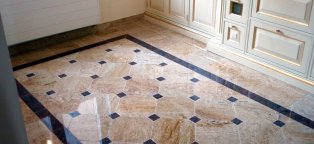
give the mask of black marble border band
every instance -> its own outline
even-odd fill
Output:
[[[212,80],[255,101],[292,119],[310,128],[314,129],[314,121],[311,120],[301,115],[267,99],[238,85],[233,83],[214,74],[194,65],[179,58],[158,48],[153,46],[130,35],[126,34],[113,38],[82,47],[77,49],[62,53],[29,63],[18,66],[13,68],[14,71],[18,70],[38,64],[52,60],[58,58],[71,54],[99,46],[112,42],[126,38],[127,39],[148,49],[162,56],[191,70]],[[67,129],[33,96],[17,81],[18,91],[19,89],[19,95],[23,100],[36,114],[46,125],[62,142],[66,143],[70,141],[79,143],[79,140]],[[50,125],[46,123],[48,117],[50,120]]]

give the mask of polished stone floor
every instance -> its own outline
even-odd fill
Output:
[[[128,34],[171,55],[156,52],[140,44],[125,38],[104,44],[82,51],[18,70],[14,72],[17,81],[30,92],[21,97],[21,106],[23,111],[25,125],[30,143],[46,143],[50,140],[54,143],[110,143],[117,144],[121,143],[170,144],[213,144],[249,144],[253,143],[274,144],[314,143],[314,134],[313,123],[303,124],[302,116],[312,122],[314,118],[314,95],[236,63],[217,55],[207,52],[205,44],[140,19],[140,21],[121,23],[113,27],[107,32],[99,33],[65,43],[54,45],[38,50],[12,57],[13,66],[17,66],[61,53],[121,35]],[[209,72],[261,97],[261,98],[249,97],[204,75],[199,69]],[[291,113],[297,113],[297,118],[287,116],[284,112],[272,109],[258,99],[266,99],[268,103],[280,105]],[[190,69],[191,64],[197,68]],[[189,67],[183,64],[190,63]],[[42,105],[45,110],[39,109]]]

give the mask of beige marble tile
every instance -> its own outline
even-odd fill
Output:
[[[237,102],[235,105],[236,117],[242,120],[243,121],[248,121],[248,122],[252,121],[256,121],[256,119],[260,119],[264,121],[265,120],[269,122],[273,122],[277,120],[279,116],[278,113],[271,109],[256,102],[249,102],[243,101],[241,102]]]
[[[132,67],[134,68],[130,69],[130,76],[132,76],[132,78],[137,79],[147,78],[150,79],[155,79],[161,76],[163,71],[162,67],[158,64],[138,64],[134,66]]]
[[[250,122],[242,123],[239,127],[240,136],[242,143],[248,144],[255,143],[267,144],[271,144],[288,143],[288,141],[286,141],[282,131],[281,128],[278,127],[274,125],[270,122],[261,120],[257,120],[254,122]]]
[[[173,144],[190,143],[194,142],[195,138],[195,132],[193,124],[190,121],[182,119],[181,119],[161,118],[160,119],[154,122],[154,128],[152,132],[152,139],[157,143],[169,143]]]
[[[106,78],[106,77],[104,78],[99,78],[95,80],[91,83],[91,87],[90,88],[91,90],[96,92],[105,94],[109,94],[114,93],[112,94],[117,94],[124,91],[124,89],[126,81],[121,77],[121,78],[116,77],[110,78]]]
[[[129,96],[129,97],[121,99],[119,105],[119,113],[125,115],[131,115],[129,116],[135,115],[139,115],[146,116],[151,114],[154,113],[157,105],[157,101],[153,98],[151,97],[135,96]]]
[[[201,119],[205,119],[207,120],[207,124],[211,125],[215,126],[214,125],[229,124],[231,123],[231,120],[235,118],[235,113],[234,111],[231,103],[220,103],[216,104],[210,103],[205,100],[201,100],[195,103],[195,112]]]
[[[133,78],[135,79],[128,80],[125,89],[125,91],[130,95],[137,96],[135,95],[143,96],[152,95],[157,93],[159,89],[159,81],[158,81],[155,79],[149,79],[137,78]]]
[[[157,108],[157,112],[160,113],[193,113],[194,111],[194,104],[192,100],[186,97],[164,97],[158,100]]]
[[[286,139],[286,142],[290,144],[296,143],[305,144],[310,144],[314,142],[314,130],[303,125],[292,120],[291,121],[287,123],[287,125],[283,128],[283,132]]]
[[[138,117],[126,117],[122,116],[118,118],[114,120],[113,120],[112,124],[110,128],[110,132],[109,136],[112,141],[118,143],[122,142],[135,143],[142,143],[148,140],[151,136],[151,132],[153,123],[150,119],[146,118]]]

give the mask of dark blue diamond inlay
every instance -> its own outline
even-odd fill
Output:
[[[68,75],[64,74],[62,74],[57,76],[60,78],[64,78]]]
[[[115,119],[121,116],[117,113],[113,113],[109,115],[110,118]]]
[[[93,79],[96,79],[100,77],[98,75],[94,75],[90,77]]]
[[[112,142],[109,138],[105,137],[107,138],[103,138],[101,141],[101,144],[110,144]]]
[[[196,101],[201,98],[197,97],[199,96],[194,95],[189,98],[195,101]]]
[[[152,96],[155,97],[153,98],[159,99],[163,97],[163,96],[159,94],[156,94]]]
[[[112,49],[106,49],[107,53],[108,52],[112,51]]]
[[[236,118],[235,118],[232,120],[230,121],[237,125],[241,124],[242,122],[240,119]]]
[[[150,118],[153,122],[154,121],[160,118],[158,115],[154,114],[150,116],[149,115],[149,120]]]
[[[33,73],[28,74],[26,76],[28,77],[32,77],[36,75]]]
[[[72,64],[78,62],[75,60],[71,60],[68,62]]]
[[[141,50],[137,49],[133,51],[136,53],[141,52],[139,51]]]
[[[74,118],[80,115],[81,114],[77,111],[75,111],[68,114],[73,118]]]
[[[195,116],[194,116],[190,118],[191,121],[195,123],[199,122],[201,119]]]
[[[116,95],[121,98],[127,96],[125,93],[122,92],[118,94]]]
[[[131,62],[128,64],[132,65],[136,65],[138,63],[134,62]]]
[[[152,140],[150,139],[145,142],[142,144],[157,144]]]
[[[192,78],[191,81],[195,83],[199,81],[197,78]]]
[[[228,100],[232,102],[237,102],[235,101],[239,100],[233,97],[229,97]]]
[[[165,62],[158,64],[161,66],[166,66],[167,64],[168,63],[163,63]]]
[[[82,93],[81,94],[81,95],[86,96],[90,95],[91,93],[87,91],[86,91]]]
[[[278,120],[273,123],[279,127],[283,127],[285,124],[285,123],[279,120]]]
[[[125,76],[126,77],[122,77],[124,78],[122,79],[129,80],[133,78],[129,76]]]
[[[55,91],[51,90],[45,93],[48,95],[56,94],[55,93]]]
[[[166,79],[162,77],[158,77],[157,80],[160,81],[164,81]]]
[[[101,61],[97,63],[101,64],[105,64],[107,62],[105,61]]]

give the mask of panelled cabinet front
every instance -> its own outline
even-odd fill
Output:
[[[252,21],[251,24],[250,34],[248,48],[248,53],[256,56],[265,60],[271,64],[287,70],[305,77],[310,57],[312,42],[311,37],[295,31],[277,26],[268,24],[268,23],[256,21]]]
[[[166,14],[169,18],[174,20],[180,23],[187,24],[188,24],[188,20],[189,4],[189,0],[165,0],[166,4]]]
[[[195,28],[207,32],[214,32],[219,33],[220,17],[221,3],[223,2],[220,0],[190,0],[190,25]]]
[[[153,14],[161,17],[176,23],[182,24],[186,26],[197,30],[201,32],[213,35],[217,35],[221,33],[220,29],[221,21],[222,0],[147,0],[148,4],[148,8],[147,11],[151,14]]]
[[[253,2],[252,15],[254,17],[274,22],[285,26],[303,31],[310,33],[312,33],[314,29],[314,19],[313,0],[254,0]]]

